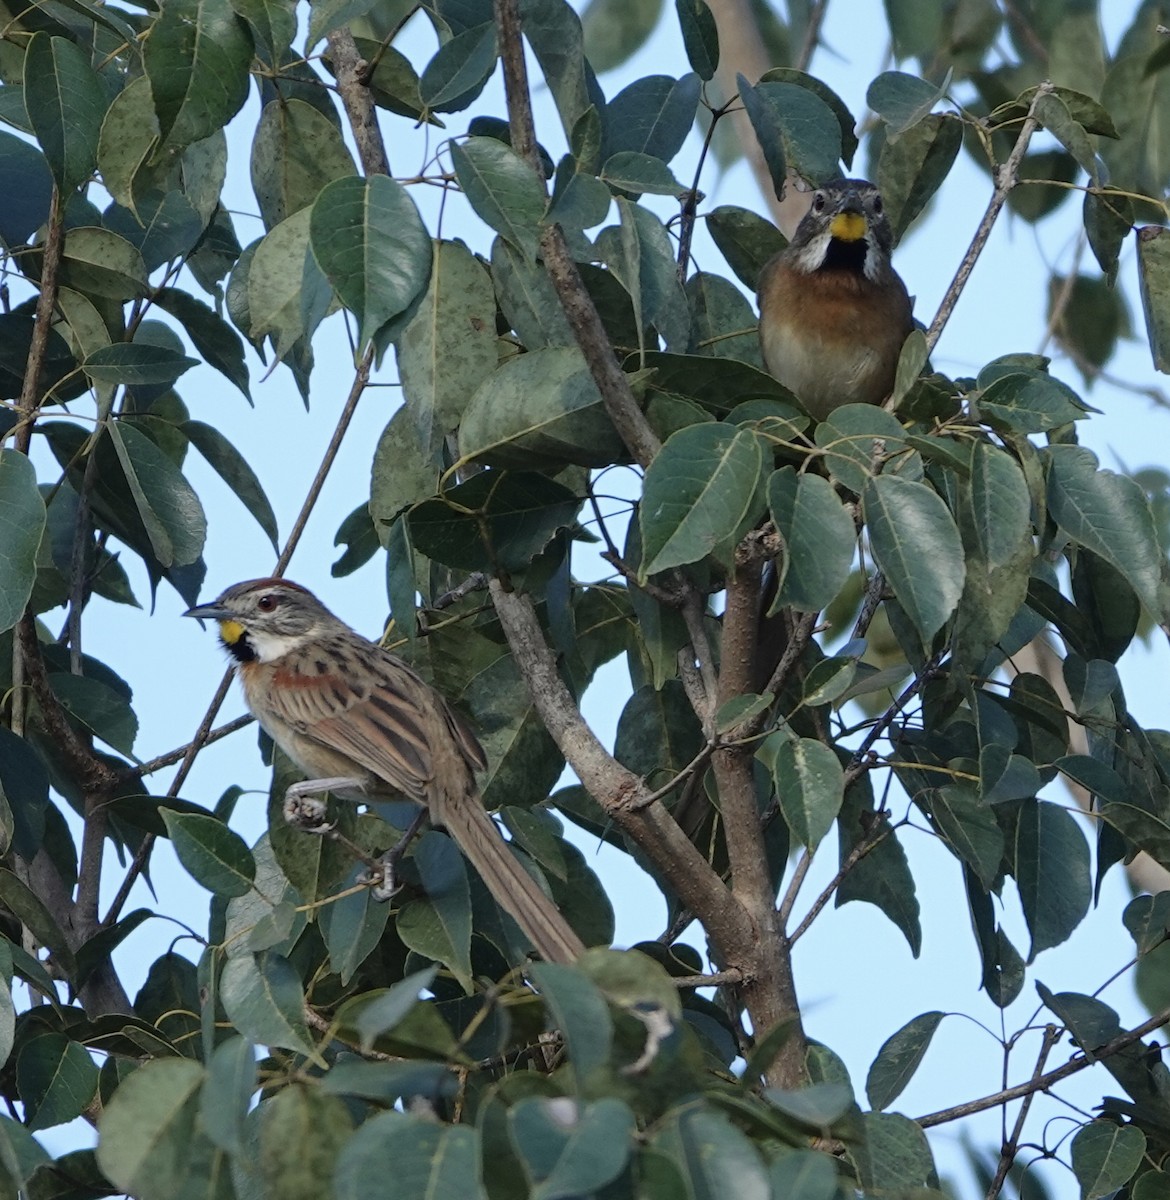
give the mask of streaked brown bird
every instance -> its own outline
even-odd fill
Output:
[[[811,416],[822,421],[836,408],[847,403],[882,403],[891,393],[902,343],[913,328],[910,299],[903,281],[891,265],[892,234],[877,187],[865,180],[837,179],[818,188],[789,245],[767,262],[759,274],[760,342],[768,372],[797,395]]]
[[[326,791],[359,801],[401,793],[425,808],[432,822],[445,828],[478,872],[496,901],[513,917],[543,959],[564,963],[576,960],[585,947],[556,907],[519,863],[481,803],[473,773],[487,766],[483,749],[465,720],[404,661],[350,629],[306,589],[285,579],[269,578],[237,583],[211,602],[193,607],[184,615],[218,620],[221,640],[233,659],[249,708],[262,727],[309,778],[287,789],[285,817],[302,826],[324,821],[324,803],[315,797]]]

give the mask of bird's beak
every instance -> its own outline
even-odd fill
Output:
[[[183,615],[190,618],[224,620],[231,618],[231,613],[221,604],[217,600],[209,603],[195,606],[187,610]]]
[[[831,236],[839,241],[852,242],[858,241],[864,238],[867,232],[867,222],[864,214],[861,210],[850,205],[838,213],[832,218],[829,228]]]

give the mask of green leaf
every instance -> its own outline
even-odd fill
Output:
[[[470,991],[471,974],[470,947],[472,928],[472,912],[466,864],[455,842],[444,834],[432,830],[422,836],[413,854],[427,897],[408,901],[399,914],[396,925],[397,933],[405,945],[427,958],[446,964]]]
[[[96,164],[99,135],[109,96],[101,78],[91,65],[88,53],[69,40],[40,32],[28,41],[23,68],[24,101],[29,120],[52,171],[63,199],[90,176]]]
[[[310,230],[312,253],[344,305],[354,313],[359,323],[359,344],[364,346],[385,323],[407,311],[428,286],[432,257],[431,241],[417,208],[404,187],[385,175],[375,175],[367,179],[355,176],[337,179],[321,190],[311,211]]]
[[[1151,614],[1161,614],[1158,591],[1162,558],[1149,505],[1141,486],[1132,478],[1099,468],[1095,455],[1085,448],[1071,445],[1051,445],[1043,452],[1047,460],[1047,496],[1049,515],[1069,538],[1103,558],[1123,576]]]
[[[246,396],[250,398],[248,369],[245,360],[243,343],[239,336],[216,311],[188,293],[175,288],[164,288],[155,293],[155,303],[181,321],[186,332],[206,363],[220,372]]]
[[[998,876],[1004,852],[1004,836],[988,800],[980,797],[973,787],[964,782],[945,785],[930,794],[929,811],[936,828],[953,850],[978,878],[986,890],[990,890]]]
[[[950,171],[962,143],[962,122],[951,114],[933,114],[913,125],[897,138],[886,138],[881,148],[876,181],[881,191],[885,211],[896,244],[934,195]]]
[[[344,1101],[306,1083],[294,1082],[282,1088],[259,1108],[259,1171],[267,1194],[285,1200],[314,1200],[332,1193],[333,1176],[338,1157],[353,1131],[353,1119]]]
[[[843,150],[842,124],[837,113],[820,92],[806,85],[806,80],[778,80],[771,72],[756,84],[756,93],[774,112],[779,123],[781,140],[784,145],[784,159],[788,167],[812,182],[821,183],[840,175]]]
[[[53,174],[45,157],[38,148],[9,133],[0,131],[0,178],[4,179],[9,189],[8,198],[0,209],[0,242],[11,250],[31,240],[33,235],[49,218],[49,207],[53,198]]]
[[[716,422],[690,426],[672,435],[646,471],[642,504],[639,511],[644,556],[639,573],[642,580],[667,568],[697,562],[735,536],[757,505],[762,479],[763,457],[759,437],[751,430]]]
[[[920,953],[922,939],[920,913],[915,884],[905,853],[885,818],[873,816],[873,800],[868,788],[854,784],[847,792],[838,821],[839,861],[844,866],[855,848],[883,834],[861,859],[852,863],[837,891],[835,903],[838,907],[850,901],[864,901],[878,907],[904,935],[915,957]]]
[[[801,87],[825,103],[837,119],[842,149],[841,157],[847,166],[851,166],[859,143],[857,133],[858,121],[837,93],[818,78],[792,67],[771,67],[760,78],[760,83],[787,83]]]
[[[922,462],[918,453],[910,450],[906,434],[897,417],[872,404],[847,404],[837,408],[815,427],[815,443],[825,451],[825,464],[831,477],[856,494],[861,494],[868,480],[876,473],[919,481],[923,475]]]
[[[836,753],[828,746],[812,738],[793,739],[782,734],[775,734],[770,737],[779,739],[772,764],[772,771],[781,810],[794,838],[802,845],[814,851],[834,823],[842,804],[844,785],[844,773]]]
[[[791,1200],[835,1200],[839,1193],[837,1169],[833,1157],[823,1152],[811,1150],[796,1150],[774,1158],[770,1166],[771,1195],[776,1198],[785,1197]]]
[[[1009,565],[1019,553],[1021,545],[1031,534],[1030,499],[1026,480],[1018,463],[1010,454],[987,443],[977,443],[972,456],[969,486],[971,523],[981,556],[992,568]]]
[[[911,1195],[937,1181],[937,1174],[925,1133],[917,1123],[900,1114],[877,1112],[862,1113],[865,1153],[857,1156],[860,1179],[867,1194]]]
[[[861,496],[874,559],[925,643],[929,641],[953,613],[962,593],[965,570],[961,541],[954,521],[941,498],[925,484],[891,475],[880,475],[868,481]]]
[[[1165,942],[1170,936],[1170,892],[1163,891],[1151,896],[1147,894],[1136,896],[1125,908],[1122,918],[1123,923],[1133,938],[1139,955],[1145,955]]]
[[[251,853],[242,838],[215,817],[183,813],[163,808],[160,812],[177,856],[184,867],[203,887],[215,894],[229,897],[242,895],[250,890],[255,877],[256,865]]]
[[[932,1010],[914,1018],[884,1042],[867,1075],[866,1092],[871,1107],[876,1110],[884,1109],[900,1095],[918,1068],[936,1030],[946,1014]]]
[[[485,471],[444,492],[440,498],[425,501],[409,511],[408,522],[412,544],[418,551],[446,565],[467,570],[490,570],[523,571],[560,531],[572,525],[581,502],[575,494],[552,479],[536,473]]]
[[[126,422],[109,422],[107,431],[156,557],[164,567],[186,565],[194,562],[201,556],[206,534],[206,517],[196,494],[174,463],[151,439]]]
[[[357,865],[343,883],[341,897],[323,909],[319,918],[319,926],[329,954],[331,968],[339,976],[343,986],[347,986],[355,973],[383,937],[390,913],[390,905],[374,898],[371,888],[360,886],[368,871],[364,865]]]
[[[15,1044],[15,1029],[16,1015],[11,986],[11,978],[0,978],[0,1065],[6,1064]]]
[[[124,754],[131,754],[138,729],[137,717],[130,705],[128,689],[124,691],[100,679],[54,671],[50,676],[50,683],[54,693],[71,715],[87,729]]]
[[[696,75],[687,75],[678,80],[666,75],[650,75],[637,80],[625,88],[609,101],[606,108],[605,151],[609,156],[621,151],[639,152],[669,163],[680,150],[694,123],[701,85]]]
[[[433,442],[451,432],[460,423],[471,396],[496,368],[498,356],[495,325],[495,299],[490,276],[462,242],[436,241],[429,285],[418,308],[398,340],[398,366],[405,400],[418,430],[418,445],[424,456],[430,452]]]
[[[216,1047],[209,1060],[200,1098],[200,1120],[203,1130],[217,1147],[229,1153],[240,1153],[243,1149],[242,1133],[257,1083],[258,1073],[255,1048],[250,1042],[240,1036],[230,1036]]]
[[[575,346],[544,348],[509,359],[485,379],[467,406],[460,428],[460,450],[465,457],[491,466],[533,470],[558,469],[569,464],[593,467],[606,466],[624,458],[624,448],[604,408],[600,393],[579,349]]]
[[[527,164],[508,146],[493,138],[473,137],[462,144],[452,143],[451,154],[457,179],[475,213],[529,260],[535,259],[540,225],[547,199],[544,187]]]
[[[242,107],[247,97],[252,49],[251,37],[227,0],[165,0],[144,44],[143,58],[158,121],[162,148],[186,147],[220,130]]]
[[[260,954],[246,954],[228,959],[221,974],[220,995],[226,1013],[239,1033],[255,1043],[288,1049],[311,1056],[314,1052],[304,1022],[304,997],[298,973],[285,958],[270,951]]]
[[[1062,807],[1046,801],[1024,801],[1017,816],[1014,853],[1016,878],[1026,921],[1031,935],[1030,963],[1041,951],[1065,942],[1087,913],[1092,895],[1088,844],[1074,817]]]
[[[637,195],[646,193],[673,196],[680,195],[687,190],[675,177],[668,166],[661,158],[637,151],[618,151],[607,158],[599,174],[600,179],[616,192],[625,192]]]
[[[276,550],[278,546],[278,530],[275,515],[258,477],[242,454],[213,426],[189,419],[181,424],[182,431],[253,516]]]
[[[1082,1200],[1096,1200],[1114,1193],[1130,1180],[1141,1164],[1146,1150],[1146,1136],[1136,1125],[1119,1125],[1113,1121],[1099,1119],[1090,1122],[1079,1129],[1072,1139],[1071,1154],[1073,1171],[1080,1185]]]
[[[91,297],[103,297],[119,301],[125,301],[144,294],[147,288],[145,263],[139,250],[125,239],[105,229],[77,226],[66,231],[60,279],[64,285]]]
[[[82,365],[87,375],[95,382],[132,386],[173,383],[184,372],[199,364],[197,360],[165,347],[136,343],[114,343],[95,350]]]
[[[600,73],[610,70],[626,62],[647,40],[657,24],[661,13],[663,0],[588,0],[581,14],[585,54],[594,70]]]
[[[0,633],[12,628],[22,616],[31,596],[37,573],[37,553],[47,521],[46,508],[37,486],[36,472],[27,456],[9,448],[0,448]]]
[[[233,272],[227,295],[229,311],[234,323],[257,345],[269,334],[274,337],[276,357],[280,359],[294,352],[300,339],[309,339],[333,302],[333,291],[310,248],[310,231],[313,209],[303,209],[279,225],[255,245],[254,253],[244,252]]]
[[[419,84],[419,94],[426,110],[438,112],[454,112],[463,110],[476,99],[495,70],[497,55],[496,26],[492,20],[460,32],[440,47],[423,72]]]
[[[617,203],[621,220],[620,230],[604,230],[597,243],[609,267],[622,282],[631,296],[638,328],[639,347],[643,349],[648,345],[647,327],[653,326],[669,348],[685,349],[689,328],[689,314],[685,294],[679,281],[669,236],[661,222],[654,214],[620,196]]]
[[[856,532],[852,518],[829,481],[820,476],[796,473],[792,467],[785,467],[772,473],[768,483],[768,502],[773,521],[785,544],[780,585],[771,612],[790,606],[805,612],[816,612],[825,607],[837,596],[849,577],[856,548]]]
[[[113,1095],[105,1103],[99,1120],[98,1165],[115,1187],[146,1200],[159,1200],[179,1194],[185,1179],[204,1071],[199,1064],[189,1059],[173,1057],[148,1061],[123,1080]]]
[[[733,1195],[737,1200],[770,1200],[768,1177],[757,1146],[722,1113],[693,1105],[682,1110],[677,1121],[677,1153],[671,1156],[686,1178],[687,1193],[696,1200],[716,1200]]]
[[[719,46],[716,21],[705,0],[674,0],[686,54],[691,67],[702,80],[708,82],[713,78],[719,62]]]
[[[622,1100],[610,1097],[585,1105],[579,1105],[569,1128],[551,1101],[543,1097],[530,1097],[513,1106],[508,1113],[510,1139],[530,1179],[532,1200],[561,1200],[591,1194],[614,1181],[623,1171],[629,1158],[635,1130],[634,1114]]]
[[[1147,335],[1155,368],[1164,373],[1170,373],[1170,238],[1162,226],[1147,226],[1138,230],[1138,263],[1140,290],[1147,331]]]
[[[613,1047],[614,1027],[606,1001],[601,990],[578,969],[562,965],[542,962],[531,965],[530,973],[545,1002],[555,1027],[563,1033],[569,1049],[569,1059],[578,1088],[596,1072],[601,1071],[609,1061]]]
[[[329,183],[356,174],[353,160],[336,125],[309,103],[295,99],[270,101],[263,110],[252,145],[251,170],[252,184],[266,229],[270,230],[288,217],[313,204],[321,190]]]
[[[359,1033],[363,1050],[368,1051],[381,1035],[394,1029],[420,1001],[420,993],[431,987],[439,967],[435,965],[412,974],[396,982],[368,1005],[363,1007],[356,1021],[356,1027]]]
[[[771,222],[748,209],[733,205],[719,205],[706,214],[706,224],[712,239],[739,280],[752,291],[756,291],[759,274],[764,265],[787,245],[787,240]]]
[[[1083,418],[1087,410],[1071,388],[1040,370],[1030,370],[992,363],[981,373],[978,382],[982,390],[975,399],[978,415],[994,426],[1022,434],[1042,433]]]
[[[887,123],[888,136],[895,136],[906,131],[928,116],[945,93],[947,87],[937,87],[920,78],[905,73],[892,71],[880,74],[868,86],[865,102]]]
[[[388,1180],[392,1180],[395,1200],[487,1200],[480,1173],[479,1131],[467,1125],[445,1125],[426,1117],[386,1111],[365,1121],[341,1149],[334,1174],[332,1195],[338,1200],[366,1200],[384,1190]]]
[[[98,1084],[98,1067],[83,1046],[55,1032],[31,1038],[23,1044],[16,1063],[16,1083],[24,1108],[27,1127],[31,1130],[45,1129],[70,1122],[80,1116],[92,1100]]]
[[[7,869],[0,869],[0,901],[31,933],[37,942],[51,952],[57,963],[68,977],[75,973],[75,960],[64,933],[47,907],[14,873]]]

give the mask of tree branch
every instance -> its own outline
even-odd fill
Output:
[[[1040,124],[1035,114],[1039,101],[1053,91],[1052,83],[1044,82],[1039,85],[1022,125],[1015,144],[1006,162],[995,169],[995,189],[973,238],[927,332],[928,350],[933,350],[954,309],[975,265],[989,238],[993,227],[1009,193],[1018,181],[1018,170],[1032,136]]]
[[[1036,1093],[1032,1092],[1024,1098],[1011,1134],[1002,1147],[995,1175],[986,1194],[986,1200],[994,1200],[998,1197],[1017,1154],[1022,1131]],[[1044,1065],[1051,1050],[1060,1038],[1060,1030],[1055,1026],[1050,1025],[1045,1028],[1041,1047],[1033,1073],[1033,1082],[1042,1076]]]
[[[354,38],[346,25],[329,32],[327,40],[338,90],[347,114],[365,176],[391,174],[388,158],[376,117],[376,111],[370,95],[367,77],[367,66],[358,52]]]
[[[1170,1008],[1166,1008],[1130,1031],[1119,1035],[1090,1053],[1081,1052],[1061,1067],[1034,1077],[1029,1082],[1004,1089],[997,1093],[916,1118],[916,1123],[923,1128],[930,1128],[972,1115],[1048,1089],[1056,1083],[1105,1059],[1139,1041],[1152,1031],[1170,1023]]]
[[[751,944],[752,936],[747,914],[732,898],[726,887],[660,802],[652,801],[643,782],[611,756],[589,727],[557,669],[555,658],[542,632],[530,598],[505,589],[497,579],[490,584],[492,597],[514,660],[521,673],[541,721],[583,785],[621,829],[636,842],[684,904],[704,922],[720,960],[731,966],[740,966],[740,949]]]

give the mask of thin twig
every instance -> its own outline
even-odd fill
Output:
[[[41,403],[40,380],[57,300],[58,278],[64,243],[64,217],[60,195],[54,183],[44,245],[40,279],[40,288],[35,309],[34,322],[19,402],[20,419],[13,433],[15,450],[27,455],[30,447],[34,423]]]
[[[807,930],[832,897],[848,873],[886,837],[892,835],[893,827],[888,822],[875,825],[877,833],[872,832],[855,845],[841,865],[834,877],[818,896],[803,919],[788,940],[790,945],[794,944]]]
[[[813,852],[806,846],[802,851],[787,889],[778,910],[780,926],[782,930],[786,929],[793,909],[801,887],[811,867]]]
[[[996,1173],[986,1194],[986,1200],[994,1200],[998,1197],[1017,1154],[1024,1125],[1036,1093],[1034,1091],[1024,1098],[1011,1134],[1002,1147]],[[1045,1028],[1041,1047],[1033,1073],[1033,1083],[1043,1075],[1043,1068],[1049,1054],[1060,1038],[1060,1031],[1056,1026],[1050,1025]]]
[[[361,396],[368,383],[374,353],[372,345],[364,354],[348,396],[324,455],[281,554],[273,571],[275,577],[282,576],[297,546],[342,444]],[[168,799],[177,797],[199,753],[210,737],[212,725],[227,694],[235,671],[229,667],[219,685],[192,740],[188,745],[175,777],[167,793]],[[106,929],[116,921],[134,883],[149,861],[156,835],[147,834],[134,857],[102,924]]]
[[[845,786],[849,786],[866,770],[865,761],[875,743],[884,735],[893,721],[903,710],[940,668],[943,652],[939,651],[933,656],[869,731],[863,741],[855,751],[845,772]]]
[[[794,65],[797,70],[807,71],[813,55],[819,41],[820,32],[826,12],[828,0],[816,0],[809,13],[806,26],[805,35],[800,52]]]
[[[928,350],[933,350],[950,316],[991,233],[992,229],[1009,193],[1018,181],[1018,170],[1033,134],[1040,125],[1035,113],[1041,100],[1053,92],[1052,83],[1044,82],[1039,85],[1030,105],[1015,144],[1006,162],[996,168],[995,175],[996,183],[994,191],[974,236],[927,332]]]
[[[930,1128],[997,1107],[1005,1103],[1047,1090],[1056,1083],[1105,1059],[1139,1041],[1152,1031],[1170,1023],[1170,1008],[1166,1008],[1133,1029],[1122,1034],[1090,1052],[1081,1052],[1061,1067],[1035,1077],[1028,1082],[1004,1089],[997,1093],[916,1118],[915,1123],[923,1128]]]
[[[192,743],[190,742],[145,762],[131,767],[124,772],[123,779],[128,780],[145,777],[157,771],[181,761],[189,751]],[[203,740],[203,746],[209,745],[253,723],[255,718],[247,713],[209,731]]]

